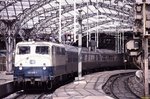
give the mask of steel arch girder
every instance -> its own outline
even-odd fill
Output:
[[[0,1],[0,2],[5,4],[4,7],[3,7],[0,9],[0,13],[2,11],[8,7],[16,3],[17,3],[17,1],[9,2],[8,1],[7,5],[5,1]]]
[[[82,30],[83,32],[84,30],[83,35],[84,33],[85,32],[90,29],[94,28],[98,26],[112,22],[111,20],[107,20],[105,21],[101,21],[97,23],[98,22],[94,22],[89,24],[89,28],[82,28]],[[102,28],[105,29],[113,29],[116,28],[115,29],[119,27],[114,26],[115,27],[106,28]],[[76,34],[77,34],[81,31],[79,29]],[[131,28],[131,26],[126,27],[129,28]],[[121,21],[119,20],[114,20],[117,21]],[[73,29],[73,28],[74,27],[70,28]],[[119,28],[119,29],[120,29],[121,28]],[[66,32],[66,31],[65,30],[65,32]]]
[[[40,27],[41,29],[44,24],[51,25],[46,23],[48,22],[53,18],[48,17],[50,18],[48,18],[45,20],[43,20],[42,24],[38,24],[38,25],[34,27],[36,27],[38,31],[36,33],[41,30]],[[86,14],[82,15],[83,19],[86,19],[97,15],[97,13],[93,13],[95,14]],[[72,21],[71,21],[64,26],[68,26],[69,23],[69,25],[73,24],[73,20],[74,17],[71,17],[67,18],[72,20]],[[123,22],[132,24],[132,21],[128,20],[130,21],[119,20]],[[109,15],[111,14],[105,13],[102,14]],[[116,18],[116,15],[112,15],[112,16]],[[127,20],[129,18],[124,19]],[[66,19],[62,20],[63,21]],[[54,17],[56,17],[55,15]],[[118,18],[120,18],[119,16]],[[119,21],[118,19],[117,21]],[[114,21],[115,21],[115,20],[114,19]],[[106,22],[107,22],[107,21],[106,20]],[[54,22],[53,21],[53,23],[54,23]],[[55,23],[56,23],[56,22],[55,21]],[[57,26],[56,25],[56,27],[57,27]],[[62,25],[62,27],[63,27],[63,26]]]
[[[79,7],[82,7],[83,6],[83,7],[86,6],[87,3],[81,3],[81,5],[80,4],[76,4],[79,5]],[[113,14],[100,13],[104,15],[112,16]],[[100,3],[100,5],[102,5],[101,7],[108,7],[107,6]],[[28,15],[29,12],[35,11],[34,10],[28,11],[28,13],[25,14]],[[124,16],[119,15],[119,18],[124,17]],[[65,10],[62,13],[66,13],[66,12],[69,12]],[[126,18],[125,19],[128,19],[129,17],[127,16],[127,17],[125,16]],[[116,18],[118,15],[114,15]],[[74,9],[71,9],[69,8],[70,11]],[[91,3],[95,5],[96,3]],[[69,4],[68,7],[71,7]],[[36,8],[36,7],[33,7],[33,8]],[[64,7],[68,9],[67,7]],[[112,7],[115,8],[115,7]],[[25,19],[25,16],[24,16]],[[43,4],[44,5],[44,3]],[[39,8],[39,7],[37,9]],[[47,0],[48,1],[48,0]],[[49,2],[50,2],[50,1]],[[42,5],[42,4],[41,4]],[[111,6],[110,6],[111,7]],[[78,7],[77,8],[78,8]],[[116,7],[117,8],[117,7]],[[121,10],[122,11],[122,10]],[[96,13],[95,13],[96,14]],[[57,16],[56,16],[57,17]],[[54,17],[53,18],[54,18]]]
[[[110,31],[107,31],[108,33],[113,33],[114,31],[112,31],[111,29],[114,29],[115,30],[117,28],[126,30],[125,29],[131,29],[126,31],[132,31],[133,29],[132,29],[132,26],[126,26],[125,24],[124,26],[121,27],[120,26],[117,26],[117,27],[109,27],[108,29],[106,26],[105,28],[101,28],[97,30],[102,30],[103,32],[106,32],[105,30],[110,30]],[[86,35],[86,33],[84,33],[85,35],[83,35],[84,36]],[[94,30],[90,32],[96,31]],[[122,32],[122,31],[119,31]],[[103,29],[103,30],[102,29]],[[125,32],[125,31],[124,31]]]
[[[113,21],[111,20],[107,20],[105,21],[101,21],[97,22],[99,23],[95,22],[89,24],[89,29],[94,28],[100,25],[102,25]],[[63,27],[62,25],[62,29],[66,26],[72,25],[73,21],[74,20],[67,22]],[[58,29],[56,29],[60,27],[56,27],[56,28],[51,31],[54,33],[54,34],[58,32]],[[36,30],[39,30],[35,32],[38,33],[39,31],[39,34],[42,29],[43,31],[43,28],[39,29]],[[83,31],[87,31],[88,29],[87,28],[83,28]],[[68,29],[73,29],[75,27],[72,27]],[[56,22],[55,20],[54,22],[50,23],[52,24]],[[120,20],[113,20],[116,21],[122,21]],[[45,26],[43,27],[47,27],[49,26]],[[77,33],[79,32],[78,30]],[[64,18],[64,20],[65,20],[65,19]],[[126,22],[125,21],[125,23],[126,23]],[[127,23],[128,23],[128,22],[127,21]]]
[[[24,22],[22,21],[32,13],[38,9],[39,8],[46,4],[50,3],[51,2],[56,0],[37,0],[39,1],[38,4],[35,4],[33,5],[29,8],[25,9],[24,13],[20,13],[18,16],[18,17],[20,20],[20,22]]]
[[[111,5],[100,2],[98,2],[99,7],[101,7],[113,10],[124,13],[130,15],[134,14],[132,12],[131,10],[130,12],[130,9],[124,7],[114,6],[116,5]],[[28,15],[30,15],[28,14],[32,12],[32,15],[35,15],[30,17],[27,17],[29,18],[25,20],[29,20],[35,16],[39,16],[38,15],[42,14],[46,12],[50,12],[51,11],[59,9],[57,8],[59,7],[54,7],[51,9],[47,9],[46,11],[42,12],[39,13],[39,12],[33,10],[40,8],[39,6],[38,8],[35,6],[34,5],[32,9],[34,9],[30,11],[29,9],[29,11],[25,11],[27,16]],[[78,9],[79,8],[87,6],[87,4],[91,5],[96,6],[96,3],[94,2],[86,2],[84,3],[79,3],[81,4],[77,3],[76,5]],[[65,9],[61,12],[64,13],[65,13],[66,10],[68,10],[72,11],[73,9],[73,4],[68,5],[62,6],[62,9]],[[24,18],[20,18],[23,23],[22,19]],[[41,6],[45,4],[44,3],[42,4],[41,5]],[[110,15],[111,17],[111,14]]]

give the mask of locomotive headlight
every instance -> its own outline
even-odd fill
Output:
[[[46,64],[44,62],[43,65],[43,67],[44,65],[43,70],[46,70]]]
[[[19,70],[22,70],[22,63],[20,63]]]
[[[22,66],[21,67],[20,65],[19,70],[22,70]]]
[[[45,67],[44,65],[43,70],[46,70],[46,66]]]

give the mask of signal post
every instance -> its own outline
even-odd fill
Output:
[[[149,93],[149,75],[148,71],[149,73],[148,69],[149,71],[148,64],[148,60],[149,54],[148,50],[149,44],[148,46],[148,41],[150,38],[150,2],[148,3],[149,0],[145,1],[147,0],[142,0],[142,2],[138,2],[138,0],[135,5],[135,12],[136,10],[135,17],[135,29],[134,33],[135,31],[134,37],[136,38],[137,35],[139,39],[138,40],[139,42],[137,43],[141,42],[141,47],[139,43],[139,45],[140,53],[138,54],[137,55],[138,58],[140,55],[141,59],[141,70],[143,70],[143,74],[144,88],[144,95],[145,97],[149,97],[150,96]]]

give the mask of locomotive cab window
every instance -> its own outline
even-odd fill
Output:
[[[30,47],[28,46],[19,46],[18,49],[19,53],[18,51],[18,54],[29,54],[30,52]]]
[[[49,54],[49,47],[47,46],[36,46],[36,53],[39,54]]]

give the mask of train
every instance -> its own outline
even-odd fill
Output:
[[[41,41],[23,41],[25,42],[20,42],[16,44],[14,65],[14,72],[13,79],[14,77],[14,82],[18,84],[23,83],[30,83],[32,84],[39,83],[37,84],[44,83],[51,88],[52,84],[60,81],[64,79],[69,79],[70,77],[77,76],[78,66],[78,47],[62,44],[55,43],[51,42]],[[116,68],[122,66],[123,66],[123,58],[121,54],[118,54],[114,52],[116,51],[105,49],[97,49],[93,51],[89,51],[89,49],[83,47],[81,52],[82,58],[82,69],[83,73],[87,73],[96,70],[103,68]]]

